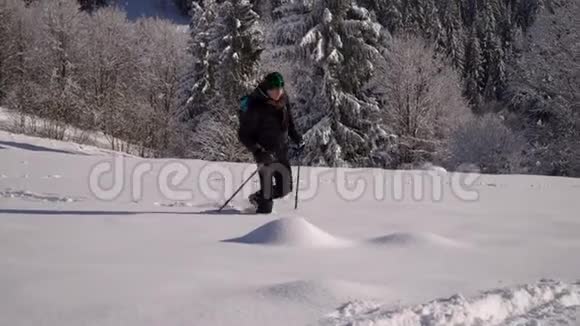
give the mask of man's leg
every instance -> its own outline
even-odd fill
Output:
[[[280,161],[275,164],[275,169],[273,173],[274,178],[275,182],[274,190],[274,194],[273,198],[276,199],[284,197],[292,191],[292,173],[291,169],[290,164],[287,158],[283,157]]]
[[[257,213],[262,213],[266,214],[271,213],[273,207],[272,192],[273,194],[272,169],[268,166],[259,166],[260,189],[257,193]]]

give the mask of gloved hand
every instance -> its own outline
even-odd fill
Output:
[[[258,149],[254,154],[255,159],[258,164],[266,165],[270,165],[274,162],[274,158],[273,154],[269,152],[262,149]]]
[[[304,148],[306,144],[305,143],[303,136],[301,136],[297,139],[296,143],[296,147],[298,151],[302,151]]]
[[[304,140],[301,140],[297,145],[298,150],[301,151],[305,148],[306,144]]]
[[[305,146],[305,142],[304,139],[302,135],[298,135],[298,138],[294,139],[295,145],[296,143],[296,147],[298,150],[302,150]]]

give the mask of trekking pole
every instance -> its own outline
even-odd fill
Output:
[[[222,211],[230,202],[242,189],[259,171],[259,169],[258,169],[252,173],[242,184],[234,193],[218,210],[218,212]]]
[[[298,208],[299,191],[300,183],[299,185],[300,179],[300,173],[301,167],[300,160],[298,164],[297,175],[296,187],[295,202],[295,210],[299,209]],[[303,148],[301,148],[299,152],[299,157],[300,157],[303,151]]]
[[[298,208],[298,198],[299,192],[300,170],[301,166],[299,165],[298,165],[297,176],[296,188],[295,201],[295,210],[299,209]]]

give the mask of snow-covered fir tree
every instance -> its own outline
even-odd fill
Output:
[[[211,40],[209,44],[210,61],[215,62],[216,81],[219,92],[218,98],[223,99],[225,105],[232,109],[237,108],[240,97],[250,91],[257,84],[259,76],[259,63],[260,55],[263,50],[263,34],[258,22],[259,17],[254,10],[249,0],[230,0],[217,4],[216,18],[210,31]],[[228,110],[228,113],[235,113],[235,111]]]
[[[469,59],[464,51],[473,44],[473,28],[481,50],[482,66],[478,88],[480,93],[471,97],[473,102],[478,102],[476,97],[482,97],[484,101],[501,100],[506,88],[506,64],[513,56],[512,52],[515,36],[520,28],[525,32],[535,19],[543,1],[537,0],[512,0],[508,1],[486,0],[426,0],[422,1],[410,0],[406,1],[396,0],[360,0],[360,5],[375,13],[379,22],[395,36],[402,34],[414,34],[435,43],[437,52],[446,55],[453,65],[465,75],[472,74],[473,67],[465,67],[465,62]],[[465,79],[464,84],[467,93],[474,91],[473,80]]]
[[[580,3],[574,0],[544,7],[536,18],[533,26],[528,26],[519,43],[516,60],[510,65],[507,73],[509,82],[508,87],[508,112],[503,112],[512,126],[524,132],[529,144],[527,152],[530,162],[526,165],[530,167],[532,173],[580,177],[580,101],[580,62],[578,54],[580,50],[580,35],[577,30],[580,13]],[[532,7],[525,10],[537,10]]]
[[[380,57],[380,50],[383,46],[385,37],[383,28],[374,20],[368,10],[359,6],[353,0],[325,1],[310,2],[291,1],[279,9],[283,14],[276,24],[274,42],[282,47],[284,54],[309,70],[304,82],[311,82],[317,90],[312,98],[306,99],[304,106],[311,108],[309,121],[303,127],[306,131],[306,154],[304,160],[308,164],[333,166],[368,165],[373,142],[370,136],[377,125],[376,121],[373,117],[378,113],[379,107],[373,100],[362,93],[362,87],[371,77],[375,61]],[[301,69],[300,73],[307,72]]]
[[[184,87],[189,88],[184,91],[187,98],[181,113],[183,119],[187,121],[191,124],[191,128],[195,128],[198,121],[197,117],[204,112],[208,110],[208,105],[213,95],[214,86],[213,77],[213,64],[210,60],[209,55],[209,45],[210,39],[209,30],[215,18],[214,5],[214,1],[206,1],[207,6],[203,7],[196,2],[192,2],[192,21],[190,25],[190,31],[191,39],[189,49],[193,60],[192,71],[184,83]]]
[[[188,102],[190,107],[189,112],[195,122],[194,137],[196,156],[206,159],[236,161],[248,159],[247,153],[237,139],[238,122],[237,117],[240,98],[255,86],[259,77],[259,63],[260,55],[263,50],[263,34],[258,21],[259,17],[253,9],[249,0],[229,0],[227,1],[205,1],[203,8],[194,4],[195,17],[192,26],[193,43],[192,47],[195,63],[195,79],[191,97]]]
[[[440,8],[438,9],[441,32],[436,35],[439,36],[435,39],[437,51],[446,55],[457,69],[461,71],[464,69],[464,54],[465,34],[462,26],[459,3],[455,0],[445,0],[440,2]]]
[[[484,72],[482,88],[484,98],[490,100],[496,99],[502,92],[505,81],[505,73],[504,52],[497,31],[497,19],[500,15],[501,8],[498,2],[490,0],[485,3],[478,18],[478,27],[481,40],[482,62]]]
[[[465,48],[465,54],[463,74],[465,89],[465,95],[469,100],[473,108],[477,111],[477,109],[481,103],[481,81],[483,73],[483,70],[481,54],[481,49],[477,35],[474,26],[472,29],[468,37]]]

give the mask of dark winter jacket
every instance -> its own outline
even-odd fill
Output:
[[[252,94],[248,96],[246,104],[247,105],[245,113],[241,116],[240,121],[239,137],[241,142],[254,154],[262,150],[275,154],[281,153],[288,150],[288,136],[296,143],[299,143],[302,138],[295,128],[288,96],[285,93],[280,101],[275,102],[268,97],[260,88],[256,88]]]

